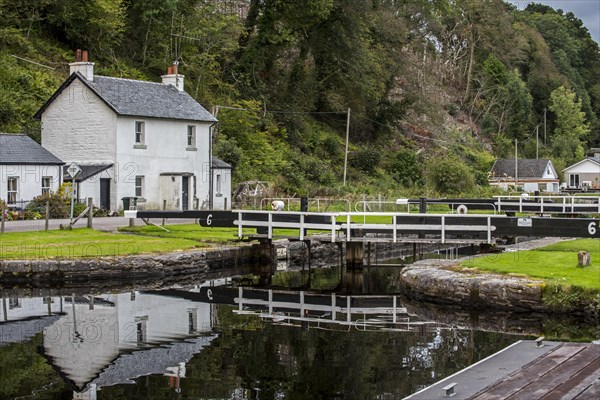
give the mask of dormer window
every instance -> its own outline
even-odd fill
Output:
[[[188,125],[187,128],[187,145],[186,149],[188,150],[192,150],[192,151],[196,150],[196,126],[192,125]]]
[[[136,121],[135,124],[135,143],[138,144],[145,144],[145,125],[143,121]]]

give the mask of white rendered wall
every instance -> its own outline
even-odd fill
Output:
[[[119,327],[119,348],[125,349],[137,346],[136,325],[142,317],[146,325],[146,342],[163,342],[189,336],[189,310],[196,310],[196,332],[210,331],[210,303],[193,302],[189,300],[173,297],[137,293],[133,301],[129,293],[117,295],[117,304]]]
[[[53,363],[70,379],[78,386],[82,387],[93,379],[119,355],[118,338],[118,329],[119,330],[116,307],[104,306],[97,304],[91,310],[88,304],[75,304],[75,306],[70,302],[64,302],[63,309],[65,315],[44,330],[43,343],[45,354],[53,358]]]
[[[8,177],[18,177],[18,186],[17,201],[23,200],[28,201],[42,194],[42,177],[48,176],[52,177],[51,186],[51,191],[56,192],[60,186],[61,182],[61,167],[53,165],[0,165],[0,199],[7,200]]]
[[[231,169],[213,169],[213,184],[214,192],[213,205],[213,210],[231,210]],[[221,190],[219,193],[218,189],[217,176],[220,175],[221,186]]]
[[[526,182],[528,183],[524,183],[523,188],[524,191],[527,192],[532,192],[539,191],[539,184],[536,182]]]
[[[564,170],[564,180],[569,186],[570,182],[570,175],[579,175],[579,183],[580,187],[582,186],[584,181],[592,183],[592,188],[600,188],[600,165],[587,159],[575,165]]]
[[[209,129],[211,124],[189,121],[126,117],[118,116],[117,131],[116,181],[116,196],[119,200],[123,197],[135,196],[135,176],[144,176],[144,197],[147,201],[141,205],[147,209],[162,209],[161,186],[161,173],[173,173],[177,174],[190,173],[196,177],[196,187],[199,203],[208,202],[209,186],[209,148],[210,138]],[[147,148],[135,148],[135,129],[135,121],[143,121],[145,138],[144,143]],[[187,125],[196,125],[196,151],[187,150]],[[190,184],[188,204],[190,209],[194,206],[193,177],[189,177]]]
[[[590,160],[585,160],[578,164],[568,168],[564,169],[565,175],[569,174],[579,174],[583,173],[600,174],[600,165]]]
[[[544,171],[544,173],[542,179],[559,179],[558,174],[557,174],[551,161],[549,161],[549,167],[547,167]]]
[[[116,123],[116,114],[99,98],[78,80],[76,79],[47,107],[42,116],[42,146],[63,160],[114,160],[116,149],[115,143]]]
[[[112,192],[114,186],[113,182],[115,176],[114,167],[111,167],[106,170],[96,175],[95,175],[84,181],[79,183],[79,189],[78,198],[82,200],[92,197],[93,203],[95,207],[100,207],[100,179],[111,179],[111,198],[112,200]],[[116,203],[111,200],[111,208],[115,210],[122,206],[119,198]]]
[[[42,125],[41,129],[42,145],[68,165],[73,161],[84,161],[91,162],[95,160],[114,161],[116,157],[116,134],[117,116],[106,104],[76,78],[48,107],[42,115]],[[111,206],[115,207],[117,200],[114,181],[111,186]]]
[[[49,305],[45,303],[43,298],[30,298],[24,297],[18,299],[18,306],[11,308],[9,299],[8,297],[1,300],[6,303],[6,307],[2,306],[0,310],[0,321],[12,321],[35,317],[40,317],[49,315]],[[61,312],[61,299],[58,297],[50,297],[50,313],[56,313]]]

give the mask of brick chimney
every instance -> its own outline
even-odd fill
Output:
[[[167,70],[167,74],[161,76],[163,84],[168,85],[172,85],[180,91],[184,91],[184,75],[178,74],[178,62],[174,62],[172,66],[169,66]]]
[[[93,81],[94,73],[94,63],[88,61],[88,54],[87,50],[83,50],[77,49],[76,54],[75,62],[69,64],[70,68],[70,75],[76,72],[80,73],[84,76],[86,80]]]

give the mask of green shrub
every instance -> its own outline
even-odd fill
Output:
[[[421,163],[418,159],[416,153],[408,149],[402,149],[394,154],[391,162],[389,166],[388,171],[395,181],[406,187],[423,185],[423,178],[421,168]]]
[[[69,218],[70,208],[69,199],[60,193],[48,193],[35,197],[27,206],[25,211],[41,213],[39,214],[45,215],[46,202],[49,204],[49,213],[50,218]]]
[[[373,148],[366,148],[359,150],[355,151],[349,154],[348,158],[348,162],[350,166],[359,170],[367,174],[373,174],[379,165],[381,161],[381,151]]]
[[[467,165],[460,160],[449,156],[442,155],[431,159],[427,163],[427,181],[429,185],[441,194],[456,195],[467,192],[472,191],[475,185],[473,174]]]

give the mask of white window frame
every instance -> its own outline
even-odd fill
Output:
[[[9,298],[9,309],[21,308],[22,307],[22,303],[20,298]]]
[[[46,194],[50,194],[52,190],[52,186],[53,178],[52,176],[43,176],[41,182],[41,193],[42,195]],[[44,181],[48,180],[47,181],[47,182]]]
[[[216,194],[221,194],[222,192],[222,183],[221,174],[217,173],[219,174],[216,174],[216,186],[215,191],[216,189]]]
[[[19,187],[19,178],[15,176],[11,176],[7,177],[7,204],[15,205],[17,202],[19,195],[18,197]],[[14,182],[14,187],[10,184]]]
[[[187,128],[187,136],[186,141],[188,150],[189,149],[196,149],[196,126],[194,125],[188,125]]]
[[[145,122],[143,121],[135,121],[135,144],[142,145],[146,144],[145,143]]]
[[[579,187],[581,180],[580,182],[580,178],[579,174],[570,174],[569,177],[569,187]]]
[[[139,198],[144,197],[144,189],[145,177],[140,175],[136,175],[138,176],[135,176],[135,196]]]

